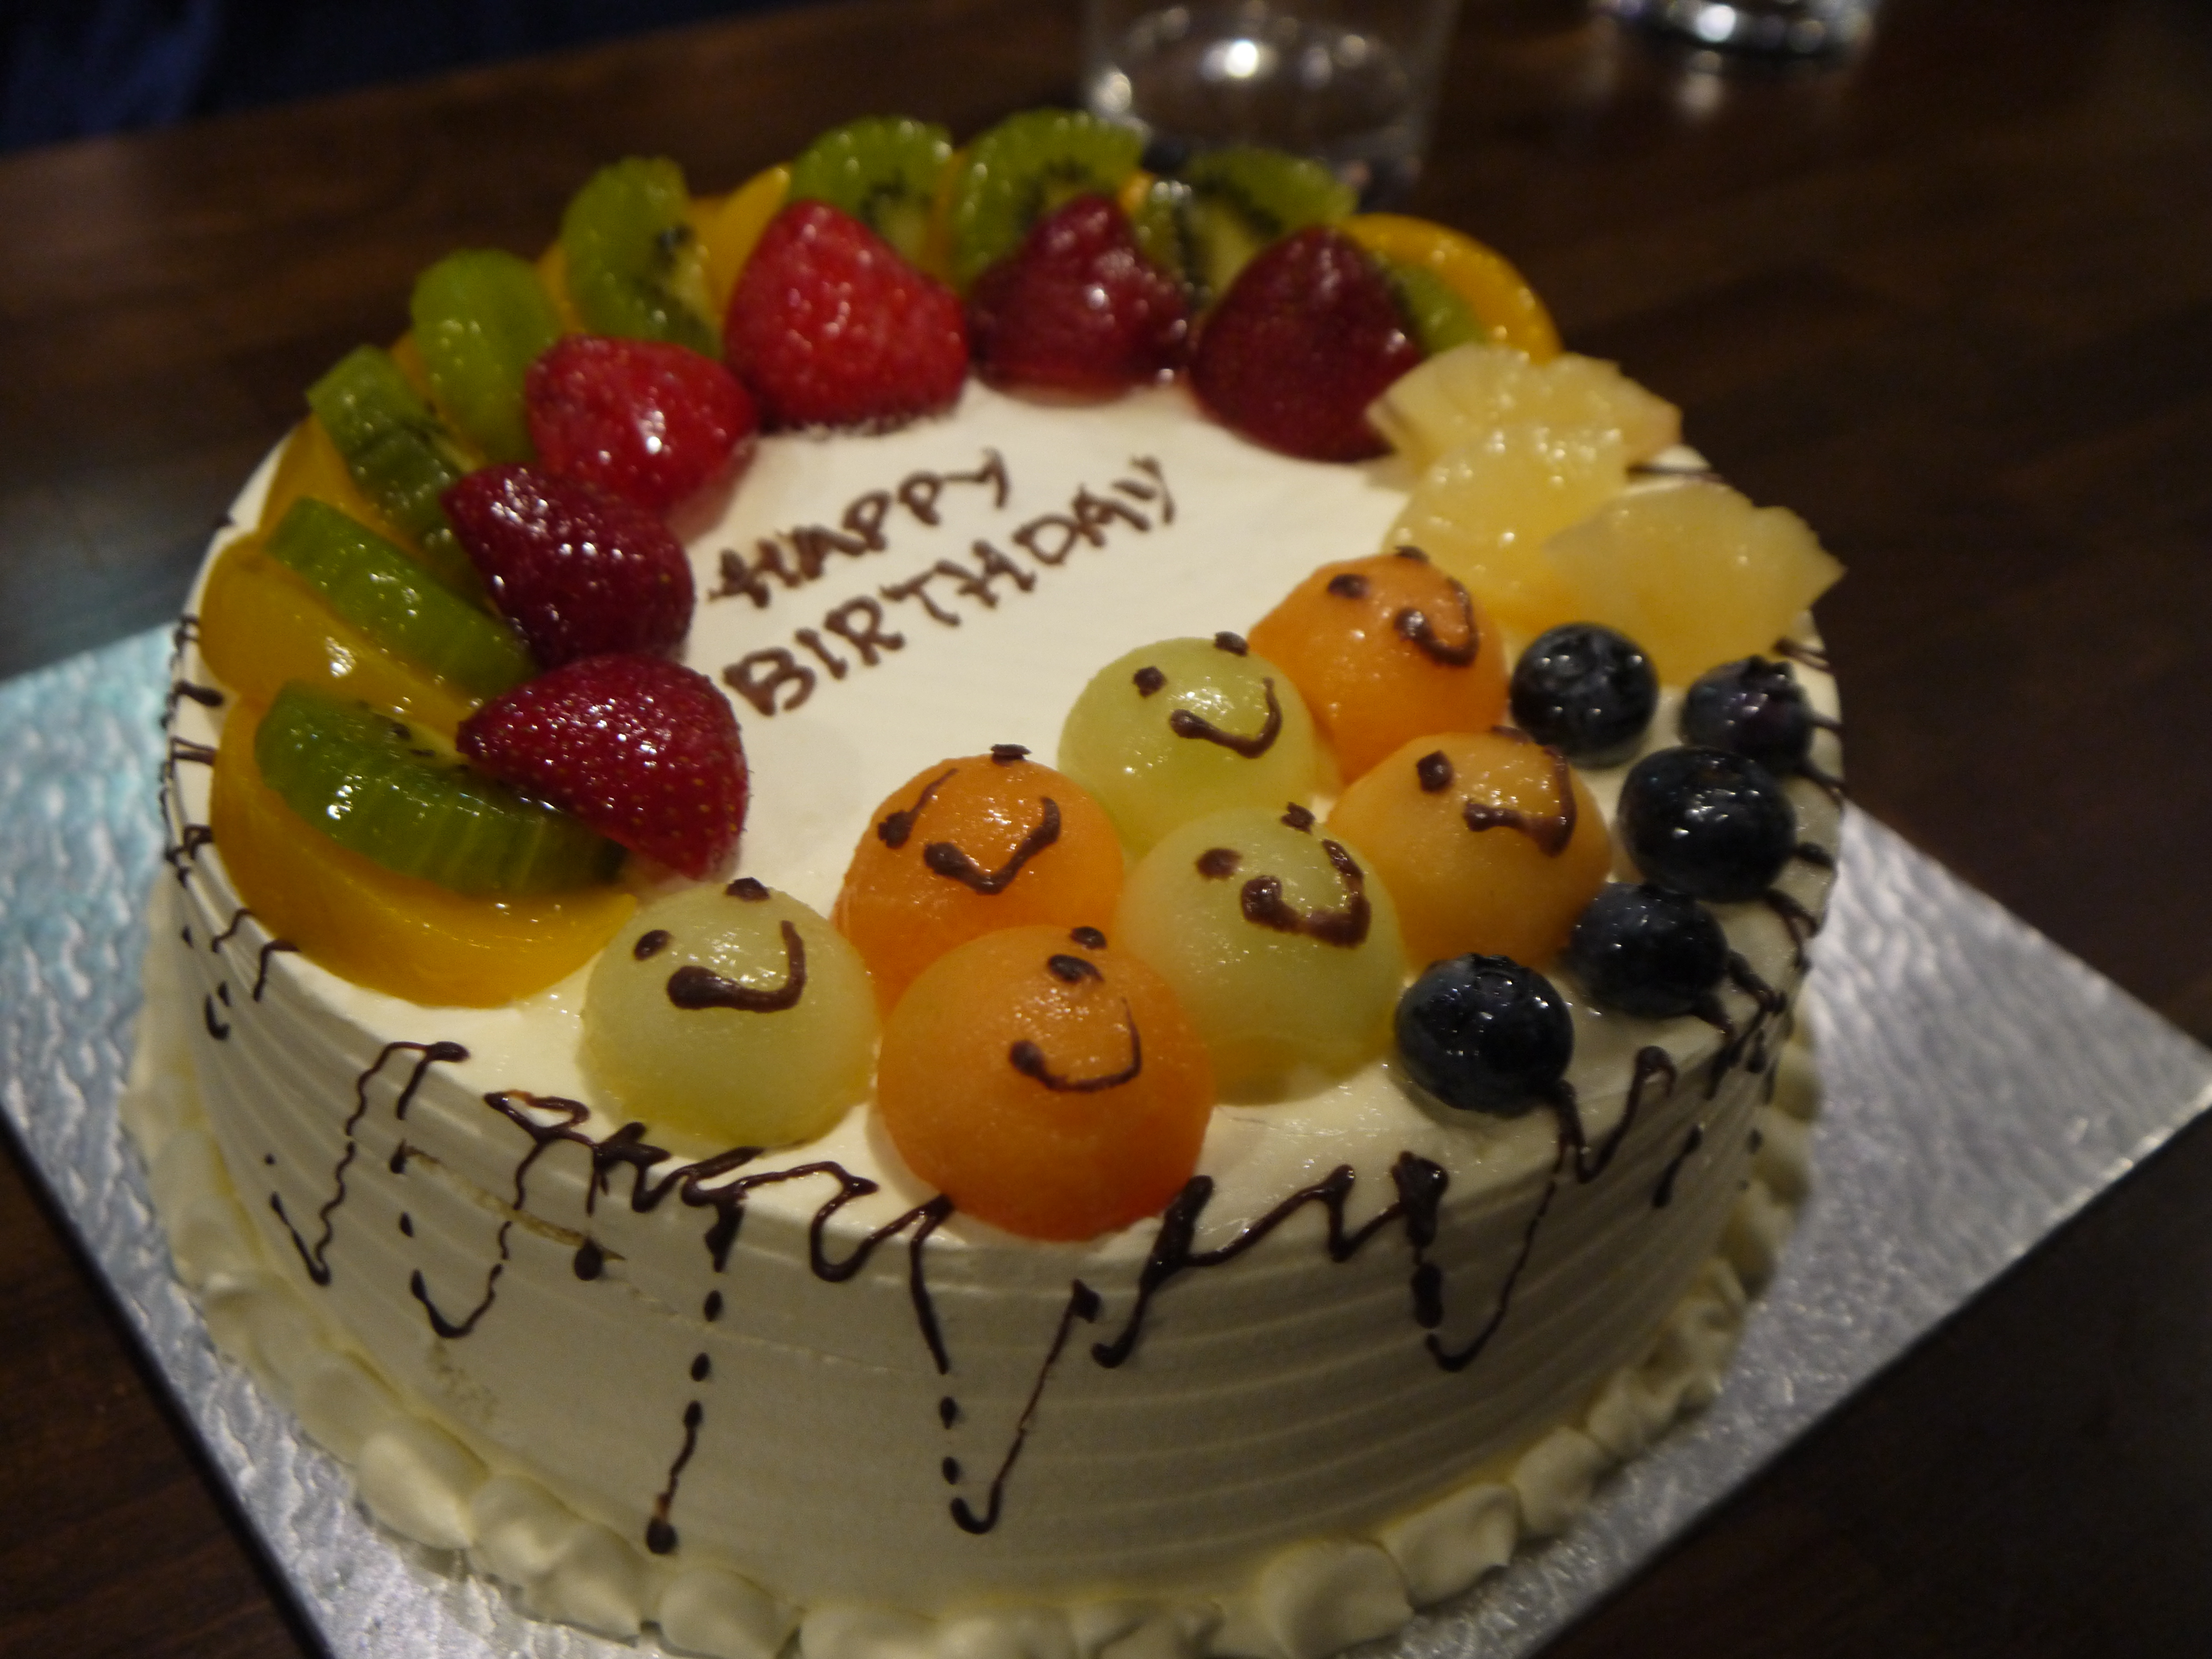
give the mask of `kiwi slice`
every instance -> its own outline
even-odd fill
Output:
[[[1432,357],[1455,346],[1471,342],[1490,342],[1492,332],[1457,292],[1437,274],[1421,266],[1393,259],[1370,251],[1367,256],[1383,275],[1413,337],[1425,356]]]
[[[413,337],[422,358],[438,404],[464,436],[495,461],[526,461],[534,456],[525,414],[522,383],[530,364],[560,337],[560,319],[533,266],[508,252],[466,249],[449,255],[424,271],[415,284],[410,304]]]
[[[869,225],[912,264],[922,263],[939,177],[952,152],[949,132],[941,126],[901,117],[873,117],[856,120],[825,132],[792,163],[787,200],[820,200]]]
[[[339,844],[398,873],[426,879],[465,896],[495,898],[557,891],[610,879],[620,866],[623,850],[572,816],[475,772],[430,731],[291,681],[279,691],[255,734],[254,756],[262,779],[295,813]]]
[[[441,501],[443,492],[469,470],[468,463],[431,407],[408,381],[387,350],[363,345],[349,353],[307,389],[307,400],[343,458],[349,474],[392,527],[414,538],[431,571],[460,593],[481,592],[481,583],[447,521]]]
[[[1137,132],[1076,111],[1035,110],[1017,113],[977,137],[966,151],[951,194],[949,228],[953,287],[964,293],[985,268],[1015,251],[1032,223],[1071,199],[1088,193],[1115,195],[1137,167],[1144,142]]]
[[[1356,193],[1321,163],[1258,147],[1231,147],[1197,154],[1182,168],[1180,179],[1188,193],[1175,203],[1181,220],[1177,239],[1183,249],[1182,273],[1201,307],[1223,295],[1250,258],[1273,241],[1311,225],[1340,223],[1357,205]]]
[[[560,231],[569,294],[587,330],[597,334],[669,341],[719,358],[720,343],[708,295],[704,251],[689,221],[690,196],[681,167],[672,160],[632,157],[601,168],[569,202]]]
[[[267,539],[266,554],[307,581],[336,616],[356,628],[375,645],[480,700],[498,695],[534,675],[537,668],[520,635],[507,623],[486,613],[434,580],[403,550],[325,502],[303,496],[294,502]]]

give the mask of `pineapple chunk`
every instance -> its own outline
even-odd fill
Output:
[[[1646,459],[1680,441],[1680,410],[1623,375],[1615,365],[1571,353],[1539,364],[1510,347],[1470,343],[1441,353],[1399,379],[1369,408],[1368,418],[1413,465],[1425,469],[1443,454],[1501,425],[1526,422],[1556,427],[1607,427],[1620,432],[1629,465]]]
[[[1388,546],[1415,546],[1465,585],[1478,602],[1509,632],[1525,640],[1577,614],[1541,550],[1549,537],[1590,516],[1626,487],[1626,465],[1622,435],[1611,427],[1563,427],[1517,423],[1491,429],[1443,455],[1429,466],[1389,533]]]
[[[1662,683],[1684,685],[1708,669],[1770,648],[1844,572],[1801,518],[1784,507],[1756,507],[1740,493],[1716,482],[1697,481],[1623,495],[1593,518],[1551,538],[1543,558],[1565,591],[1572,617],[1607,624],[1630,636],[1649,653]]]

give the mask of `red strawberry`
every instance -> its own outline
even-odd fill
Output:
[[[1191,380],[1200,399],[1225,424],[1261,443],[1290,454],[1325,460],[1354,460],[1382,453],[1384,442],[1364,419],[1367,405],[1421,358],[1385,280],[1355,244],[1336,231],[1316,226],[1274,243],[1250,261],[1207,320],[1196,346]]]
[[[950,406],[957,398],[968,365],[967,339],[959,302],[951,291],[909,266],[890,245],[859,221],[822,202],[801,201],[785,209],[764,231],[731,295],[725,330],[727,361],[757,398],[771,427],[892,425]]]
[[[631,653],[588,656],[532,680],[484,705],[463,722],[457,737],[460,751],[491,776],[546,798],[617,842],[694,878],[705,878],[727,862],[742,830],[748,798],[748,775],[738,725],[726,700],[706,676],[657,657]]]
[[[723,365],[672,343],[572,335],[559,341],[532,364],[525,377],[525,404],[530,434],[544,467],[562,476],[584,480],[656,513],[665,513],[750,458],[758,421],[750,397]]]
[[[466,475],[446,491],[442,500],[454,532],[485,582],[498,609],[520,631],[540,665],[550,669],[580,657],[609,652],[667,652],[682,643],[695,605],[690,562],[680,543],[654,514],[591,484],[518,464],[488,467]]]
[[[969,294],[968,320],[978,373],[994,386],[1045,387],[1102,396],[1170,374],[1182,361],[1188,336],[1187,305],[1181,285],[1142,257],[1125,216],[1110,198],[1094,195],[1077,198],[1034,224],[1018,252],[984,271]]]

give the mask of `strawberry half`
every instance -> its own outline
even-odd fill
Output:
[[[489,702],[462,723],[457,738],[461,752],[491,776],[552,801],[611,839],[696,880],[726,865],[742,830],[748,799],[748,774],[738,725],[726,700],[706,676],[660,658],[634,653],[584,657]]]
[[[696,599],[690,562],[680,543],[654,514],[589,483],[526,465],[510,464],[479,469],[452,485],[441,498],[453,530],[485,583],[497,608],[523,635],[541,666],[551,668],[581,657],[611,652],[668,653],[681,643],[688,631]]]
[[[856,219],[822,202],[804,200],[784,209],[763,233],[732,292],[725,324],[725,349],[729,364],[756,397],[770,427],[888,427],[949,407],[958,397],[968,364],[968,343],[959,301],[950,290],[911,267],[887,242]]]
[[[660,341],[578,335],[562,338],[532,362],[525,377],[524,395],[528,429],[542,466],[556,474],[584,481],[662,514],[749,459],[759,420],[751,398],[727,368],[687,348]]]
[[[1122,210],[1106,197],[1093,195],[1074,198],[1034,224],[1018,252],[985,270],[970,292],[967,317],[978,374],[993,386],[1041,387],[1104,396],[1169,374],[1183,361],[1188,331],[1187,305],[1181,284],[1143,258]]]
[[[1389,285],[1357,245],[1336,231],[1316,226],[1281,240],[1252,258],[1205,324],[1192,365],[1192,384],[1202,403],[1226,425],[1263,444],[1291,455],[1324,460],[1355,460],[1382,453],[1387,446],[1364,417],[1367,406],[1395,380],[1422,361]]]

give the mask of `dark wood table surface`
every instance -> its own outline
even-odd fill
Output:
[[[1797,507],[1850,568],[1820,612],[1846,691],[1856,800],[2182,1026],[2212,1037],[2212,9],[2185,0],[1889,0],[1870,52],[1844,69],[1725,76],[1591,21],[1573,0],[1469,0],[1418,210],[1475,230],[1522,264],[1580,349],[1613,359],[1684,404],[1689,435],[1754,498]],[[970,133],[1007,111],[1072,94],[1073,8],[1036,0],[881,0],[784,13],[433,82],[0,160],[0,675],[17,673],[167,619],[234,486],[301,410],[301,388],[351,343],[398,334],[411,275],[456,244],[542,246],[568,193],[595,164],[629,152],[676,155],[701,190],[727,187],[847,116],[901,109]],[[2212,1652],[2212,1131],[2198,1125],[1798,1445],[1553,1650],[1558,1655],[2170,1654]],[[0,1653],[291,1656],[315,1649],[59,1222],[0,1135]]]

